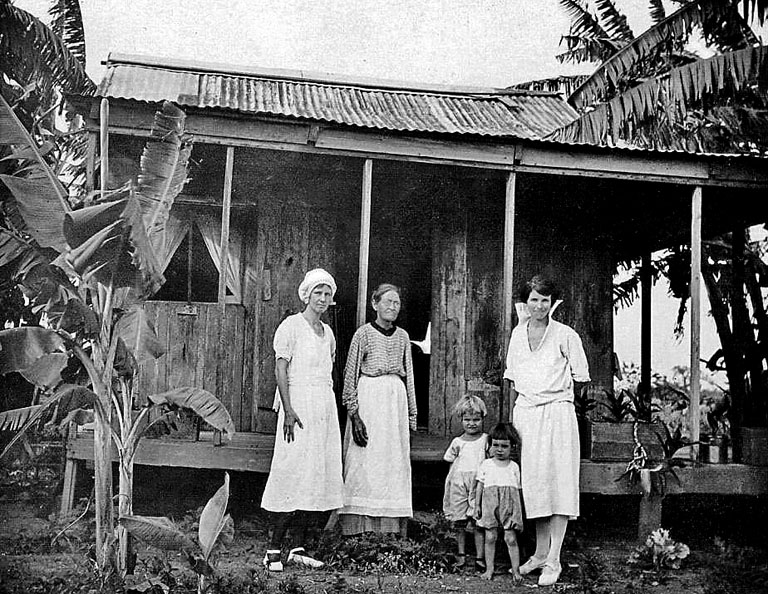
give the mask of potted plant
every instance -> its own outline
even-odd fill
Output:
[[[730,428],[727,416],[730,407],[727,393],[723,393],[723,397],[718,399],[711,399],[705,404],[707,428],[701,437],[699,448],[699,460],[708,463],[724,464],[728,462],[728,452]]]
[[[594,398],[592,389],[582,384],[574,393],[574,404],[577,421],[580,443],[580,457],[583,459],[589,459],[591,450],[591,414],[597,405],[597,400]]]
[[[592,423],[589,458],[595,461],[611,461],[631,459],[636,445],[635,436],[636,431],[639,440],[646,450],[650,458],[658,460],[663,459],[663,452],[659,442],[657,428],[653,418],[657,407],[652,401],[650,392],[643,394],[637,389],[622,388],[611,390],[601,390],[602,394],[597,404],[602,410],[599,418],[602,422]]]

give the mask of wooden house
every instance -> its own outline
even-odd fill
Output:
[[[109,99],[109,182],[116,186],[134,176],[154,112],[163,100],[173,101],[187,112],[187,129],[195,138],[189,182],[171,210],[178,248],[166,268],[167,283],[147,306],[168,354],[142,370],[141,391],[146,394],[189,383],[214,390],[231,412],[239,433],[233,444],[215,449],[210,443],[145,440],[136,463],[207,466],[268,472],[276,415],[270,410],[275,390],[272,336],[283,316],[300,308],[296,289],[306,270],[320,266],[334,274],[339,288],[329,319],[337,336],[341,365],[352,333],[370,314],[369,291],[383,281],[403,287],[402,326],[419,342],[430,332],[429,353],[416,349],[420,436],[414,441],[414,460],[440,459],[446,436],[458,430],[449,409],[466,390],[482,394],[489,406],[491,423],[508,413],[500,383],[505,349],[515,319],[514,304],[518,286],[537,272],[555,278],[565,293],[557,317],[575,328],[583,338],[595,385],[611,387],[613,368],[613,275],[617,262],[691,239],[766,218],[768,170],[760,159],[557,144],[545,141],[547,135],[576,117],[571,107],[555,94],[518,90],[430,87],[275,70],[234,70],[225,66],[113,55],[95,97],[72,98],[92,134],[92,154],[96,153],[101,98]],[[70,447],[71,460],[89,458],[87,440],[75,438]],[[217,345],[223,339],[225,357],[218,357]],[[218,291],[221,268],[226,276]]]

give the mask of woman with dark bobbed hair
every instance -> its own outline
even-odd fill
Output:
[[[557,582],[561,572],[560,553],[568,521],[579,516],[579,439],[574,406],[574,388],[582,391],[590,380],[587,360],[580,337],[571,327],[551,319],[551,315],[558,303],[558,291],[551,281],[535,275],[523,288],[520,295],[522,303],[518,309],[520,321],[512,333],[508,350],[504,378],[509,382],[511,411],[510,418],[521,437],[521,482],[526,517],[536,521],[536,551],[519,569],[523,576],[540,569],[539,585],[551,585]]]

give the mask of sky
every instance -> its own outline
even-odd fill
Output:
[[[424,83],[503,88],[515,83],[561,75],[590,72],[590,66],[565,66],[556,61],[561,35],[568,32],[568,19],[556,0],[226,0],[80,0],[86,37],[88,74],[98,83],[104,72],[103,62],[111,52],[230,64],[236,66],[276,68]],[[661,284],[653,290],[653,369],[667,374],[674,365],[689,365],[689,329],[679,344],[672,335],[678,303],[666,297],[666,287]],[[618,312],[615,321],[615,349],[622,361],[639,362],[639,305]],[[647,0],[618,0],[636,35],[650,26]],[[704,309],[702,327],[702,357],[708,357],[719,345],[713,322]],[[16,0],[15,4],[44,19],[49,3],[44,0]]]

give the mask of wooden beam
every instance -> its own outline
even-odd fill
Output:
[[[137,447],[135,464],[141,465],[223,469],[269,473],[275,435],[258,433],[237,433],[231,442],[215,448],[210,436],[203,435],[200,442],[166,439],[142,439]],[[703,464],[676,468],[680,483],[673,479],[667,481],[667,495],[687,494],[768,495],[768,467],[751,466],[742,464]],[[642,495],[641,487],[626,480],[616,481],[626,469],[626,462],[595,462],[583,459],[580,464],[580,492],[607,495]],[[445,436],[412,435],[411,458],[413,462],[431,462],[441,464],[445,448]],[[67,460],[93,460],[93,432],[81,432],[67,440]],[[112,460],[117,460],[117,450],[112,446]]]
[[[96,149],[99,144],[99,136],[96,132],[88,131],[88,136],[86,154],[86,172],[85,187],[86,193],[90,193],[94,190],[96,182],[95,175],[95,169]]]
[[[690,360],[690,386],[691,390],[688,415],[690,434],[692,442],[698,443],[700,435],[700,358],[701,318],[701,248],[702,238],[701,234],[702,220],[702,187],[698,186],[693,190],[692,201],[691,228],[691,270],[690,283],[691,305]],[[696,457],[698,453],[698,445],[691,446],[692,456]]]
[[[646,394],[649,393],[651,380],[652,362],[652,286],[651,263],[651,252],[647,248],[642,255],[641,282],[641,376],[640,384]]]
[[[502,368],[506,359],[506,354],[513,326],[513,315],[515,298],[514,293],[514,264],[515,242],[514,228],[516,207],[516,179],[518,175],[514,172],[510,172],[507,178],[505,196],[505,215],[504,232],[503,275],[502,309],[503,313],[502,334],[500,343]],[[499,419],[505,419],[505,411],[508,407],[509,396],[506,382],[502,381],[503,394],[500,403]],[[506,416],[510,413],[507,409]]]
[[[356,326],[360,327],[365,323],[367,303],[369,258],[370,238],[371,204],[372,174],[373,161],[367,158],[364,163],[363,174],[360,233],[358,287],[356,321]]]

